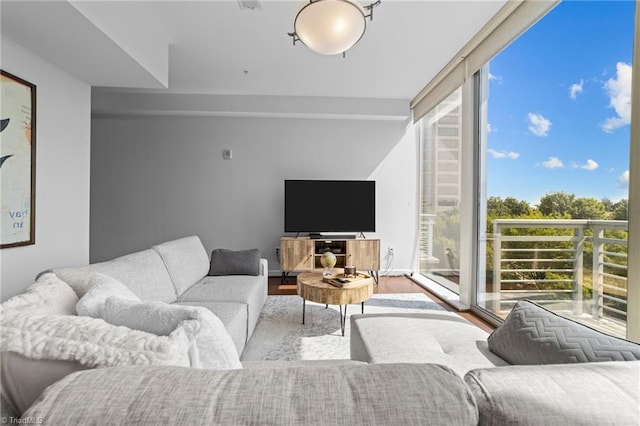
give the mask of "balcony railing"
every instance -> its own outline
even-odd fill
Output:
[[[627,221],[591,220],[563,220],[495,219],[493,223],[492,245],[490,235],[487,247],[492,249],[493,281],[487,284],[486,307],[503,318],[517,300],[528,298],[548,307],[553,310],[614,334],[624,336],[627,310]]]

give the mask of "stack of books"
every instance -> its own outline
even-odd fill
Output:
[[[323,281],[336,287],[341,288],[371,278],[368,274],[358,272],[355,276],[346,276],[343,274],[329,275],[323,277]]]

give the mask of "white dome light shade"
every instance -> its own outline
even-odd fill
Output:
[[[302,8],[296,17],[294,24],[295,33],[304,44],[311,49],[321,54],[328,55],[343,53],[357,43],[364,34],[366,27],[366,18],[362,8],[358,4],[348,0],[317,0],[311,2]]]

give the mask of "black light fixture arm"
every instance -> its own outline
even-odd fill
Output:
[[[296,43],[298,41],[300,41],[300,39],[297,34],[298,33],[292,32],[288,32],[287,34],[292,37],[294,47]]]
[[[373,19],[373,9],[381,4],[381,0],[377,0],[377,1],[368,5],[363,7],[363,9],[367,10],[369,12],[366,16],[365,14],[365,18],[369,18],[370,21],[374,20]]]

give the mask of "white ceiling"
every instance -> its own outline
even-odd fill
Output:
[[[215,1],[10,1],[2,0],[2,33],[22,45],[95,86],[125,87],[175,93],[411,99],[496,12],[504,4],[504,0],[476,1],[411,1],[385,0],[377,7],[364,37],[346,56],[323,56],[312,52],[299,43],[294,47],[287,32],[292,30],[294,16],[305,1],[280,1],[262,0],[262,10],[241,10],[237,0]]]

